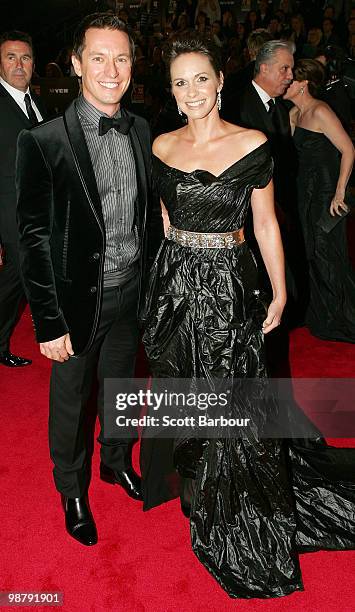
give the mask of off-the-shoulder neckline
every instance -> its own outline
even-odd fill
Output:
[[[295,128],[296,129],[298,129],[306,131],[311,133],[316,134],[324,135],[324,133],[319,131],[311,130],[311,129],[296,125]]]
[[[194,170],[190,171],[185,171],[175,167],[169,165],[162,160],[153,153],[153,157],[166,167],[186,175],[191,175],[197,172],[204,172],[209,174],[216,179],[220,178],[230,170],[236,166],[241,162],[247,159],[253,154],[258,151],[263,147],[268,144],[268,141],[265,141],[257,147],[226,168],[221,174],[215,175],[208,170],[198,168]]]

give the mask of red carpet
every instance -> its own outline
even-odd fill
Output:
[[[30,367],[13,371],[0,366],[2,437],[2,458],[0,468],[1,498],[0,537],[1,555],[0,591],[60,591],[64,593],[64,612],[112,611],[143,612],[192,612],[205,611],[272,612],[327,612],[338,611],[349,612],[355,610],[355,552],[307,554],[301,557],[305,591],[278,600],[230,600],[194,556],[190,548],[188,522],[180,513],[177,500],[143,515],[140,504],[129,499],[119,489],[102,483],[98,477],[98,448],[94,455],[91,505],[99,530],[99,544],[91,549],[84,548],[69,538],[64,530],[62,509],[52,482],[51,467],[47,445],[47,400],[50,363],[39,354],[33,339],[29,312],[26,310],[14,336],[12,348],[15,353],[31,357],[34,364]],[[311,337],[304,328],[293,333],[291,351],[293,376],[351,377],[355,374],[355,346],[319,341]]]

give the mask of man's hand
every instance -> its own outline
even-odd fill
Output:
[[[59,338],[46,342],[40,344],[40,353],[50,359],[61,362],[68,360],[70,356],[74,354],[72,347],[69,332],[63,336]]]

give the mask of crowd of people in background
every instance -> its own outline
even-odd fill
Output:
[[[153,136],[177,127],[182,123],[171,100],[169,79],[164,59],[164,53],[171,39],[179,35],[196,31],[212,38],[221,51],[225,81],[223,95],[225,101],[244,85],[245,75],[249,76],[250,63],[255,59],[255,36],[261,29],[263,40],[278,39],[291,41],[296,45],[295,60],[303,58],[317,58],[326,66],[328,83],[338,80],[343,62],[348,58],[355,60],[355,7],[352,2],[334,2],[282,0],[271,1],[265,0],[242,2],[239,10],[223,9],[217,0],[179,0],[173,4],[174,11],[166,16],[165,25],[161,26],[158,12],[152,3],[143,3],[137,17],[124,9],[119,10],[119,16],[127,25],[136,43],[136,57],[132,85],[124,103],[138,114],[143,115],[150,122]],[[71,48],[67,44],[45,67],[43,76],[51,77],[74,76],[71,61]],[[350,111],[342,95],[343,124],[349,128]],[[245,10],[250,4],[251,10]]]

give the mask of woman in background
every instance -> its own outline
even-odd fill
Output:
[[[290,113],[291,126],[298,156],[297,198],[299,216],[302,228],[308,265],[309,281],[309,304],[306,316],[306,323],[313,335],[326,340],[355,342],[355,274],[350,264],[347,249],[346,223],[343,219],[330,231],[325,231],[322,220],[326,218],[329,209],[329,216],[340,215],[348,209],[344,201],[345,192],[354,162],[354,149],[350,139],[336,115],[326,103],[317,98],[321,93],[325,74],[323,67],[317,60],[306,60],[298,61],[294,70],[294,80],[283,97],[295,104]]]

